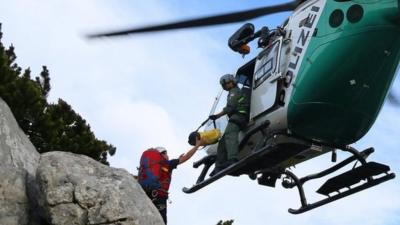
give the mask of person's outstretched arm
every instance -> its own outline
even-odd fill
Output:
[[[196,141],[196,145],[192,148],[186,153],[181,155],[180,157],[179,155],[179,164],[181,164],[185,162],[191,158],[193,156],[200,146],[204,145],[204,141],[200,139],[197,139]]]

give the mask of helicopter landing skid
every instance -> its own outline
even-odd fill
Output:
[[[214,175],[209,177],[208,179],[204,179],[211,165],[215,163],[216,157],[214,156],[209,156],[205,158],[199,162],[194,164],[194,167],[197,168],[200,164],[204,164],[204,167],[196,183],[190,188],[185,187],[181,190],[187,194],[192,193],[210,184],[226,175],[235,175],[235,171],[239,170],[241,168],[256,159],[265,154],[271,149],[268,145],[257,151],[255,151],[251,154],[235,163],[228,167],[220,171]]]
[[[297,187],[300,195],[301,207],[297,209],[288,209],[289,213],[295,214],[299,214],[310,210],[347,196],[374,186],[391,179],[395,178],[395,173],[389,173],[390,168],[388,166],[374,162],[366,162],[365,158],[373,152],[374,148],[369,148],[359,153],[356,149],[348,146],[342,150],[352,153],[353,155],[334,166],[321,172],[304,177],[300,179],[290,171],[288,169],[283,173],[288,177],[282,181],[282,187],[289,188]],[[361,166],[352,169],[328,180],[317,190],[317,193],[327,196],[326,198],[311,204],[308,204],[304,193],[303,184],[307,181],[325,176],[334,172],[355,160],[361,161]],[[363,180],[367,180],[362,184],[354,186]],[[373,177],[385,174],[385,175],[375,178]],[[347,190],[341,191],[346,188]]]

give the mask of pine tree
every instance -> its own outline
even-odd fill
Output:
[[[9,48],[5,48],[1,41],[2,34],[0,22],[0,96],[10,107],[20,127],[27,135],[36,148],[41,153],[51,151],[67,151],[79,154],[83,154],[108,165],[107,158],[108,155],[114,155],[116,151],[115,147],[102,140],[98,140],[90,129],[90,125],[77,113],[72,108],[68,103],[61,99],[58,100],[57,104],[48,104],[47,98],[51,88],[50,83],[50,73],[47,67],[43,66],[40,75],[33,80],[31,77],[31,71],[29,67],[23,71],[16,62],[17,57],[15,53],[15,48],[12,44]]]
[[[42,92],[42,95],[46,97],[47,99],[48,95],[48,94],[51,88],[50,84],[50,80],[49,71],[46,66],[42,66],[42,72],[40,73],[40,77],[37,77],[35,78],[36,82],[39,86]]]
[[[232,225],[234,221],[235,220],[230,220],[224,221],[220,220],[217,224],[218,225]]]

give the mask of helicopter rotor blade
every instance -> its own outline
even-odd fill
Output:
[[[107,32],[89,35],[87,36],[90,38],[108,37],[150,32],[162,31],[169,30],[189,28],[206,26],[210,26],[230,23],[239,22],[252,19],[262,16],[281,12],[294,10],[303,0],[294,0],[294,1],[278,5],[258,8],[254,9],[236,12],[206,17],[187,20],[157,25],[129,29],[111,32]]]

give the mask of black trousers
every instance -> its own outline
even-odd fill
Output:
[[[167,224],[167,199],[169,198],[165,197],[157,196],[156,192],[152,191],[146,191],[147,196],[148,196],[153,203],[155,205],[163,219],[164,223]]]
[[[163,219],[165,224],[167,224],[167,198],[157,198],[153,199],[153,202],[155,206],[156,206],[160,213]]]

